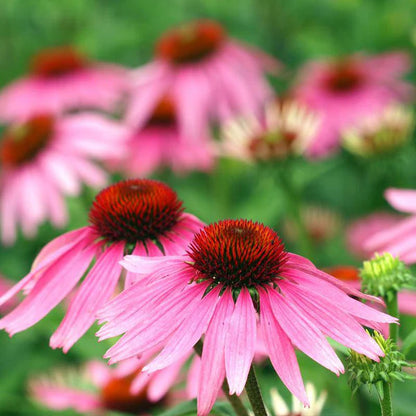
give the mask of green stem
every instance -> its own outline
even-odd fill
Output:
[[[384,298],[386,305],[387,313],[392,316],[399,318],[398,301],[398,296],[396,292],[393,297],[389,300],[387,296]],[[390,324],[389,327],[390,338],[397,344],[399,331],[399,325],[395,324]]]
[[[301,254],[309,258],[313,257],[313,247],[301,214],[301,207],[300,198],[291,178],[291,170],[288,162],[281,167],[277,167],[278,175],[278,181],[283,192],[284,192],[287,206],[287,215],[291,217],[296,229]]]
[[[253,364],[250,369],[245,387],[246,392],[248,396],[249,400],[255,416],[267,416],[267,412],[265,408],[264,402],[260,391],[255,372]]]
[[[383,393],[384,391],[383,398],[379,397],[380,404],[381,410],[381,416],[393,416],[392,400],[391,395],[391,384],[386,382],[383,382]]]
[[[237,416],[249,416],[247,410],[244,406],[240,399],[237,395],[230,395],[229,392],[229,388],[226,378],[223,383],[222,388],[224,394],[231,405],[234,411]],[[203,348],[203,344],[201,340],[199,340],[197,344],[194,347],[195,352],[201,357]]]

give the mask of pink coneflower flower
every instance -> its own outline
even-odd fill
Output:
[[[363,243],[366,250],[373,252],[389,252],[394,256],[398,256],[403,261],[409,264],[416,264],[416,241],[415,237],[416,225],[416,191],[409,189],[401,189],[389,188],[385,193],[385,197],[390,204],[396,209],[403,212],[413,214],[409,217],[403,219],[383,229],[379,229],[371,234],[369,233]]]
[[[123,364],[120,368],[112,368],[98,361],[90,361],[81,369],[63,369],[48,376],[37,377],[30,381],[29,388],[31,396],[37,401],[52,410],[63,410],[71,408],[83,414],[105,415],[115,411],[123,413],[138,415],[150,415],[151,411],[164,404],[169,399],[165,384],[160,376],[163,372],[155,373],[147,377],[136,392],[132,394],[131,389],[133,381],[140,372],[140,368],[136,365],[133,371],[125,373]],[[157,391],[157,396],[153,394]]]
[[[302,154],[315,134],[319,124],[319,118],[304,106],[292,100],[283,100],[269,102],[265,108],[264,117],[255,117],[254,115],[238,118],[225,123],[222,134],[223,140],[219,148],[219,153],[225,156],[236,158],[249,162],[273,160],[280,160],[289,156]]]
[[[12,335],[34,325],[70,294],[82,277],[87,274],[71,300],[67,313],[61,324],[51,338],[50,342],[51,348],[63,348],[65,353],[88,329],[94,322],[96,313],[113,294],[121,276],[122,268],[119,263],[126,252],[147,256],[177,255],[183,252],[192,236],[203,224],[192,215],[183,212],[182,203],[173,190],[161,182],[143,179],[133,179],[114,184],[100,192],[96,197],[89,214],[90,225],[62,235],[45,246],[35,260],[31,272],[0,298],[0,305],[21,290],[29,291],[22,303],[0,321],[0,326]],[[134,279],[134,275],[128,273],[124,284],[129,285]],[[96,262],[89,268],[93,258]]]
[[[325,271],[340,280],[359,290],[361,286],[361,279],[358,268],[351,266],[336,266],[334,267],[326,268]],[[399,312],[408,315],[416,316],[416,291],[404,290],[398,293]]]
[[[398,104],[391,104],[378,114],[368,115],[361,120],[346,129],[342,133],[343,143],[343,147],[352,153],[364,157],[368,157],[391,153],[403,146],[409,140],[413,128],[414,120],[412,111],[405,106]]]
[[[274,59],[256,50],[227,37],[226,32],[219,23],[208,20],[198,20],[170,30],[161,37],[156,44],[154,61],[134,73],[130,105],[127,111],[127,121],[134,126],[146,123],[156,106],[165,95],[169,95],[174,103],[177,113],[178,128],[185,137],[192,140],[198,140],[208,127],[210,121],[222,121],[236,115],[257,113],[266,100],[273,94],[263,75],[265,71],[275,71],[280,67]]]
[[[28,237],[34,236],[38,225],[49,218],[55,226],[63,226],[67,220],[66,208],[63,199],[63,195],[76,195],[80,193],[83,183],[95,187],[103,186],[107,180],[107,175],[93,160],[104,160],[110,157],[119,158],[124,154],[127,130],[115,122],[94,114],[85,113],[81,114],[57,118],[46,113],[33,116],[23,123],[10,126],[0,139],[0,208],[2,239],[5,244],[12,244],[16,237],[16,225],[21,224],[24,234]]]
[[[189,140],[183,136],[178,128],[176,110],[172,101],[167,96],[158,103],[144,126],[135,129],[128,144],[129,151],[122,163],[122,169],[132,176],[146,176],[150,174],[160,167],[168,167],[177,172],[182,173],[191,170],[200,170],[204,171],[209,170],[213,167],[214,159],[213,146],[210,142],[209,133],[205,132],[202,137],[194,138],[198,140]]]
[[[403,218],[401,215],[382,211],[378,212],[375,212],[353,221],[348,226],[346,230],[346,243],[348,250],[358,258],[363,260],[371,258],[375,254],[375,250],[369,250],[366,246],[365,242],[372,236],[384,230],[386,230],[398,224]]]
[[[91,62],[72,47],[66,46],[42,50],[33,57],[30,64],[30,74],[14,82],[5,88],[0,94],[0,119],[8,121],[20,121],[29,117],[33,114],[41,112],[57,114],[64,111],[82,108],[94,108],[108,111],[112,109],[121,96],[126,91],[127,81],[127,75],[125,70],[120,67],[111,64],[100,64]]]
[[[341,131],[353,125],[367,115],[374,115],[381,112],[392,102],[408,99],[412,91],[412,87],[398,78],[409,70],[410,64],[409,56],[404,53],[388,53],[377,56],[368,56],[358,54],[334,60],[320,61],[309,63],[301,71],[299,83],[294,89],[294,96],[320,114],[322,118],[321,126],[309,148],[308,152],[312,156],[321,157],[334,152],[339,147]]]
[[[360,325],[376,326],[379,322],[393,322],[397,320],[347,296],[351,294],[363,298],[372,299],[318,269],[307,259],[285,251],[282,241],[273,230],[261,224],[245,220],[224,220],[205,227],[194,238],[185,255],[148,260],[138,256],[127,256],[122,264],[130,271],[147,270],[148,274],[107,304],[99,314],[100,319],[108,322],[100,331],[106,337],[125,334],[107,353],[106,357],[114,362],[138,355],[155,346],[163,346],[162,352],[143,370],[151,372],[164,368],[186,355],[204,334],[198,395],[198,415],[207,415],[213,405],[225,377],[229,380],[230,394],[241,394],[255,353],[257,337],[260,333],[274,368],[290,391],[304,403],[308,402],[294,350],[294,345],[319,363],[337,374],[344,371],[343,365],[326,339],[327,336],[376,360],[383,353]]]

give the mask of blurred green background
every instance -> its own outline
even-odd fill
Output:
[[[280,0],[68,0],[2,0],[0,7],[0,87],[25,73],[30,55],[42,48],[55,45],[74,44],[94,59],[135,67],[148,61],[152,56],[153,45],[159,34],[170,26],[196,18],[206,17],[216,19],[225,25],[231,35],[259,47],[272,54],[285,64],[286,69],[282,77],[272,81],[278,92],[284,91],[293,79],[296,69],[308,59],[346,54],[358,51],[373,53],[396,49],[406,50],[414,55],[416,39],[416,0],[337,0],[297,0],[292,2]],[[364,162],[342,152],[335,157],[318,163],[299,161],[293,166],[292,179],[302,192],[303,203],[316,203],[335,210],[343,219],[344,226],[350,220],[378,209],[389,209],[383,198],[383,190],[389,186],[416,187],[416,149],[413,139],[403,150],[381,159]],[[208,222],[223,218],[252,218],[279,229],[287,208],[284,197],[270,171],[258,166],[247,166],[235,161],[223,160],[211,175],[198,173],[177,177],[169,172],[161,172],[157,177],[173,185],[188,210]],[[62,311],[55,311],[38,325],[10,339],[5,333],[0,333],[0,415],[44,415],[53,413],[30,401],[26,393],[26,381],[30,377],[58,366],[80,363],[84,360],[102,355],[107,346],[96,342],[92,330],[66,355],[48,348],[48,338],[63,316]],[[372,395],[367,403],[362,396],[351,399],[346,376],[336,377],[303,356],[299,355],[304,378],[315,383],[318,388],[328,390],[329,398],[323,414],[338,416],[356,415],[361,414],[378,415],[378,408]],[[35,255],[44,244],[63,231],[44,225],[37,240],[27,241],[22,238],[11,248],[0,247],[0,273],[17,280],[26,274]],[[330,242],[314,248],[313,259],[319,267],[342,264],[360,264],[345,250],[344,237],[342,229]],[[416,404],[416,385],[413,381],[395,385],[395,405],[398,416],[414,416]],[[71,220],[68,230],[86,224],[88,203],[95,193],[86,189],[83,198],[69,200]],[[271,371],[264,369],[262,387],[267,397],[270,387],[277,386],[284,396],[289,395]],[[416,326],[414,318],[404,318],[401,331],[404,335]],[[290,249],[300,252],[301,248],[288,244]],[[414,71],[408,79],[416,79]],[[72,415],[71,410],[61,414]],[[416,359],[415,350],[410,358]]]

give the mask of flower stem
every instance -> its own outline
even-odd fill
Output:
[[[240,399],[237,395],[229,395],[229,387],[226,378],[223,383],[222,388],[224,394],[231,405],[234,411],[237,416],[249,416],[247,410]],[[195,353],[201,357],[203,348],[203,344],[200,339],[194,347]]]
[[[260,391],[255,372],[253,364],[250,369],[245,387],[246,392],[248,396],[249,400],[255,416],[267,416],[267,412],[265,408],[264,402]]]
[[[301,254],[309,258],[313,257],[313,247],[304,223],[302,217],[300,208],[301,206],[299,193],[295,187],[291,178],[292,173],[290,168],[289,163],[285,163],[284,166],[277,167],[278,177],[278,182],[285,195],[287,207],[287,213],[292,219],[296,228]]]
[[[396,292],[393,297],[389,299],[386,295],[385,300],[384,298],[386,305],[387,313],[392,316],[399,318],[398,301],[398,297],[397,292]],[[395,324],[390,324],[389,327],[389,336],[397,345],[399,329],[399,325]]]
[[[382,398],[379,394],[379,398],[381,409],[381,416],[393,416],[392,400],[391,395],[391,384],[387,382],[383,382],[383,391],[384,393]]]

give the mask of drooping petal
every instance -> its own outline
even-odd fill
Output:
[[[310,296],[310,292],[288,282],[282,282],[279,287],[284,295],[294,304],[301,309],[303,314],[318,328],[325,334],[344,345],[358,352],[378,361],[378,357],[384,355],[377,343],[371,338],[356,320],[340,309],[329,303],[327,303],[321,298]]]
[[[282,329],[275,318],[272,310],[267,292],[261,290],[260,295],[260,325],[262,337],[265,343],[265,346],[273,366],[279,376],[288,389],[306,405],[308,405],[308,400],[294,349],[290,339]]]
[[[169,337],[189,314],[189,310],[192,310],[194,303],[200,302],[205,290],[205,285],[195,285],[184,288],[183,291],[172,295],[152,308],[152,313],[146,316],[146,319],[142,320],[139,314],[136,318],[137,325],[129,331],[112,347],[105,353],[105,358],[110,358],[110,364],[138,355],[161,344],[166,341]]]
[[[311,322],[305,316],[300,309],[291,303],[283,296],[274,290],[268,290],[270,302],[275,317],[279,324],[294,344],[302,351],[320,364],[337,374],[344,372],[344,368],[342,363],[333,350],[320,330]]]
[[[234,304],[231,293],[227,290],[221,297],[219,301],[205,336],[201,360],[200,380],[199,381],[197,401],[198,416],[204,416],[208,415],[214,404],[224,379],[225,373],[224,351],[226,338],[229,327],[229,321],[233,312]]]
[[[51,338],[50,345],[53,348],[57,348],[62,347],[64,352],[67,352],[72,346],[88,329],[96,319],[96,313],[101,307],[110,297],[113,293],[116,285],[121,274],[122,269],[119,262],[123,255],[124,243],[117,243],[106,249],[103,254],[99,257],[81,285],[71,302],[65,317]]]
[[[244,388],[253,358],[255,353],[257,324],[256,321],[256,314],[249,291],[244,287],[239,294],[232,316],[230,320],[229,329],[226,337],[225,346],[225,366],[227,378],[229,385],[229,393],[240,395]]]
[[[189,315],[172,335],[164,348],[161,352],[149,365],[145,366],[143,370],[152,372],[168,366],[185,356],[189,355],[189,351],[198,341],[206,330],[213,314],[219,298],[220,288],[215,288],[208,293],[200,302],[194,304],[192,309],[189,309]]]
[[[30,292],[20,305],[2,319],[0,321],[0,327],[5,329],[11,334],[21,331],[28,328],[40,320],[54,308],[64,297],[68,295],[85,272],[95,253],[94,247],[89,247],[83,250],[84,243],[82,241],[77,244],[69,251],[64,254],[55,262],[43,272]]]

